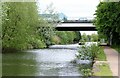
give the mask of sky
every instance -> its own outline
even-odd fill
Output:
[[[38,4],[40,13],[42,13],[46,10],[47,6],[48,6],[52,3],[53,3],[54,11],[57,11],[59,13],[63,13],[69,18],[75,18],[84,17],[93,18],[94,16],[94,12],[95,14],[96,7],[99,3],[99,0],[38,0]],[[90,34],[94,33],[98,33],[94,31],[82,31],[81,34],[85,32],[85,33],[90,35]]]
[[[53,7],[56,8],[54,10],[60,13],[62,12],[63,13],[70,18],[72,17],[76,18],[74,17],[93,17],[93,15],[95,12],[97,4],[98,6],[99,0],[39,0],[39,5],[41,13],[45,10],[48,5],[50,5],[50,3],[53,3]]]

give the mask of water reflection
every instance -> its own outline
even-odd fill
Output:
[[[24,52],[13,53],[3,54],[3,64],[2,62],[3,66],[3,76],[81,76],[81,75],[76,64],[71,63],[71,61],[75,58],[75,54],[77,51],[78,50],[62,49],[37,49],[35,50],[31,50]]]

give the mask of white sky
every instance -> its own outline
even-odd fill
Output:
[[[94,12],[95,14],[96,7],[99,3],[99,0],[37,0],[40,2],[38,4],[40,8],[39,7],[41,14],[45,9],[46,11],[46,7],[52,3],[53,3],[53,7],[56,9],[54,10],[60,13],[62,12],[63,13],[69,18],[74,17],[72,18],[81,17],[93,17]],[[94,31],[81,31],[81,34],[85,32],[87,34],[98,33]]]
[[[46,5],[47,7],[50,3],[54,3],[53,4],[55,8],[55,11],[64,13],[66,16],[71,17],[93,17],[93,15],[95,12],[97,4],[98,6],[99,0],[39,0],[39,5],[42,13],[46,8]]]

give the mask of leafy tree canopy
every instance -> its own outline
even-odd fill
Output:
[[[119,43],[118,42],[120,43],[120,30],[119,32],[120,28],[120,2],[101,2],[97,7],[97,9],[95,15],[96,15],[94,23],[97,28],[99,34],[100,33],[104,35],[109,39],[112,34],[113,39],[112,37],[112,41],[115,43]]]

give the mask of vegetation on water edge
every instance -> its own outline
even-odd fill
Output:
[[[92,44],[88,46],[87,45],[80,47],[79,52],[78,50],[78,55],[76,55],[77,58],[83,60],[96,60],[94,59],[101,61],[99,60],[103,61],[106,60],[106,56],[105,55],[102,47],[97,45],[98,44]]]
[[[57,39],[56,41],[58,43],[55,43],[55,40],[54,43],[55,44],[67,44],[78,43],[81,37],[81,35],[79,31],[56,31],[56,35]],[[54,38],[55,38],[55,37],[54,36]]]
[[[36,3],[34,2],[5,2],[3,3],[2,4],[2,43],[3,51],[7,48],[8,50],[9,48],[12,49],[22,50],[28,48],[41,47],[41,48],[45,47],[45,44],[43,39],[39,34],[39,30],[37,29],[43,25],[40,25],[40,21],[43,21],[39,19]],[[44,24],[44,21],[41,23]],[[35,45],[37,46],[34,46]]]
[[[88,78],[88,76],[92,76],[92,64],[79,64],[78,67],[80,72],[83,76],[83,78]]]
[[[36,2],[3,2],[5,3],[1,3],[2,7],[2,9],[0,9],[2,13],[2,22],[1,21],[0,23],[2,23],[2,36],[1,35],[2,42],[2,46],[3,52],[8,51],[12,52],[18,50],[30,49],[37,48],[45,48],[49,46],[49,45],[56,44],[65,44],[74,43],[75,41],[79,41],[80,37],[79,34],[80,32],[69,31],[61,32],[56,32],[56,31],[53,26],[57,24],[51,23],[50,24],[47,20],[43,20],[43,19],[39,14],[38,9],[38,5],[37,7]],[[50,11],[50,13],[54,15],[53,11]],[[52,17],[51,19],[53,19]]]
[[[81,36],[81,38],[80,42],[98,42],[98,34],[92,33],[94,34],[88,35],[85,33],[84,32]]]
[[[90,60],[93,62],[91,64],[87,64],[83,65],[85,64],[81,65],[78,65],[80,71],[85,77],[86,78],[89,76],[93,76],[93,72],[92,71],[93,67],[92,67],[95,60],[100,61],[106,61],[106,56],[104,52],[103,47],[99,46],[98,45],[93,43],[94,44],[88,45],[90,46],[85,45],[80,48],[77,55],[75,56],[80,60]]]
[[[106,61],[106,56],[104,52],[104,48],[101,46],[99,46],[100,48],[99,52],[96,57],[95,60],[98,61]]]

